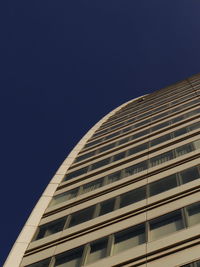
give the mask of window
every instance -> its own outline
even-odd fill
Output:
[[[152,196],[156,195],[171,189],[178,186],[176,176],[176,174],[174,174],[165,178],[149,184],[149,195]]]
[[[135,139],[143,136],[149,134],[150,131],[148,130],[150,129],[139,132],[135,134],[131,137],[131,140],[135,140]]]
[[[113,199],[110,199],[101,203],[100,204],[100,209],[99,216],[100,216],[113,211],[114,209],[115,202],[115,198],[111,198]]]
[[[71,179],[81,175],[85,173],[87,173],[88,169],[88,167],[84,167],[86,168],[82,168],[78,170],[68,174],[66,174],[64,181],[68,181],[66,180]]]
[[[152,131],[156,131],[160,129],[164,128],[170,125],[170,122],[168,121],[157,125],[153,127],[152,126]]]
[[[77,158],[76,158],[75,162],[78,162],[88,158],[94,155],[95,155],[95,151],[91,151],[93,152],[90,152],[81,156],[80,156]]]
[[[116,161],[123,159],[126,155],[126,152],[122,152],[118,154],[117,153],[114,157],[113,155],[113,162]]]
[[[143,223],[142,225],[138,225],[132,228],[130,228],[128,229],[115,234],[114,237],[114,244],[113,253],[114,255],[119,253],[123,251],[131,248],[144,243],[146,242],[145,237],[145,226]]]
[[[187,207],[186,206],[186,210],[188,215],[188,222],[189,226],[192,226],[197,224],[200,223],[200,203],[196,203],[191,205]]]
[[[106,159],[99,161],[91,165],[91,170],[94,170],[98,168],[102,167],[107,164],[109,163],[110,159],[111,158],[106,158]]]
[[[196,122],[198,123],[195,123],[189,126],[190,131],[195,130],[200,128],[200,122]]]
[[[56,255],[55,267],[79,267],[81,263],[81,259],[83,251],[83,249],[81,248],[77,248],[77,249],[66,252],[68,253],[61,254],[57,256]]]
[[[129,155],[135,154],[140,152],[146,149],[148,149],[148,143],[143,143],[145,144],[142,144],[138,146],[134,147],[129,150]]]
[[[151,240],[155,240],[167,235],[175,232],[179,230],[184,228],[183,222],[180,209],[177,211],[173,212],[150,221],[150,228]]]
[[[121,173],[121,171],[117,171],[119,172],[116,172],[112,174],[108,175],[108,179],[107,183],[109,184],[119,180],[122,178]]]
[[[195,150],[196,150],[200,149],[200,140],[197,140],[193,142],[194,144]]]
[[[103,147],[99,149],[99,153],[103,152],[112,148],[115,146],[115,143],[111,143],[111,144],[104,146]]]
[[[83,185],[83,189],[81,193],[83,194],[94,190],[101,187],[103,184],[103,178],[102,178],[100,179],[99,179],[93,182],[91,182],[87,184]]]
[[[147,169],[147,163],[148,162],[144,161],[142,162],[141,162],[125,169],[125,176],[128,176],[133,175]]]
[[[187,133],[187,128],[183,128],[176,130],[174,133],[174,137],[177,137],[186,133]]]
[[[135,189],[126,193],[122,194],[120,198],[120,208],[124,207],[131,204],[135,203],[142,200],[146,198],[146,187],[142,187]]]
[[[104,240],[100,240],[97,242],[95,242],[90,245],[90,249],[88,254],[86,258],[86,263],[88,264],[96,261],[105,257],[106,257],[107,243],[107,239],[102,239]]]
[[[190,143],[185,145],[184,145],[175,149],[176,153],[177,158],[178,157],[188,153],[194,150],[192,143]]]
[[[54,196],[50,204],[50,206],[56,205],[63,202],[73,198],[77,196],[78,190],[78,188],[75,188],[75,189],[68,191],[58,195]]]
[[[62,218],[58,220],[54,221],[44,225],[39,226],[39,231],[35,239],[36,240],[43,238],[58,232],[63,230],[64,225],[66,220],[66,217],[65,217],[63,218]]]
[[[172,159],[173,159],[173,152],[171,151],[164,153],[160,155],[154,157],[150,159],[150,166],[153,167],[168,161]]]
[[[80,211],[72,214],[71,217],[72,215],[69,225],[69,227],[72,227],[87,221],[91,219],[92,219],[94,212],[94,206],[87,208]]]
[[[124,138],[118,141],[118,145],[120,145],[129,141],[130,137],[126,137],[128,138]]]
[[[200,178],[199,172],[197,167],[193,167],[191,168],[190,168],[180,172],[181,182],[184,184],[194,180]]]
[[[167,135],[162,136],[151,141],[150,142],[150,146],[154,146],[169,140],[171,139],[171,135],[169,134],[165,134]]]
[[[39,262],[35,263],[34,263],[30,265],[26,266],[27,267],[49,267],[50,259],[46,259]]]

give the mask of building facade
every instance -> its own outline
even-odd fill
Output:
[[[178,83],[155,92],[129,101],[108,114],[89,131],[76,146],[63,163],[47,187],[26,223],[12,249],[4,266],[11,267],[76,267],[82,266],[95,267],[101,266],[110,267],[130,266],[151,267],[194,267],[200,266],[200,137],[200,73]]]

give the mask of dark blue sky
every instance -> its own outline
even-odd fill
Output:
[[[0,3],[0,67],[1,155],[1,221],[1,253],[0,266],[5,259],[18,234],[39,197],[53,175],[68,153],[84,134],[103,116],[117,106],[133,98],[153,91],[200,72],[200,2],[196,0],[98,0],[47,0],[40,1],[14,0],[7,0]]]

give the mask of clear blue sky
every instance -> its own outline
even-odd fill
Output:
[[[200,2],[196,0],[102,0],[39,0],[30,1],[24,0],[8,0],[0,2],[0,74],[1,154],[1,218],[1,236],[0,241],[1,253],[0,266],[5,259],[18,234],[39,197],[58,167],[79,139],[104,115],[122,103],[136,97],[164,87],[194,74],[200,72]]]

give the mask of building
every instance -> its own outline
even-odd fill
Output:
[[[117,108],[106,116],[91,129],[81,140],[66,159],[50,182],[30,216],[15,244],[4,266],[9,267],[71,267],[86,266],[95,267],[102,266],[109,267],[132,266],[149,267],[200,266],[200,156],[200,74],[192,77],[168,87],[130,101]]]

